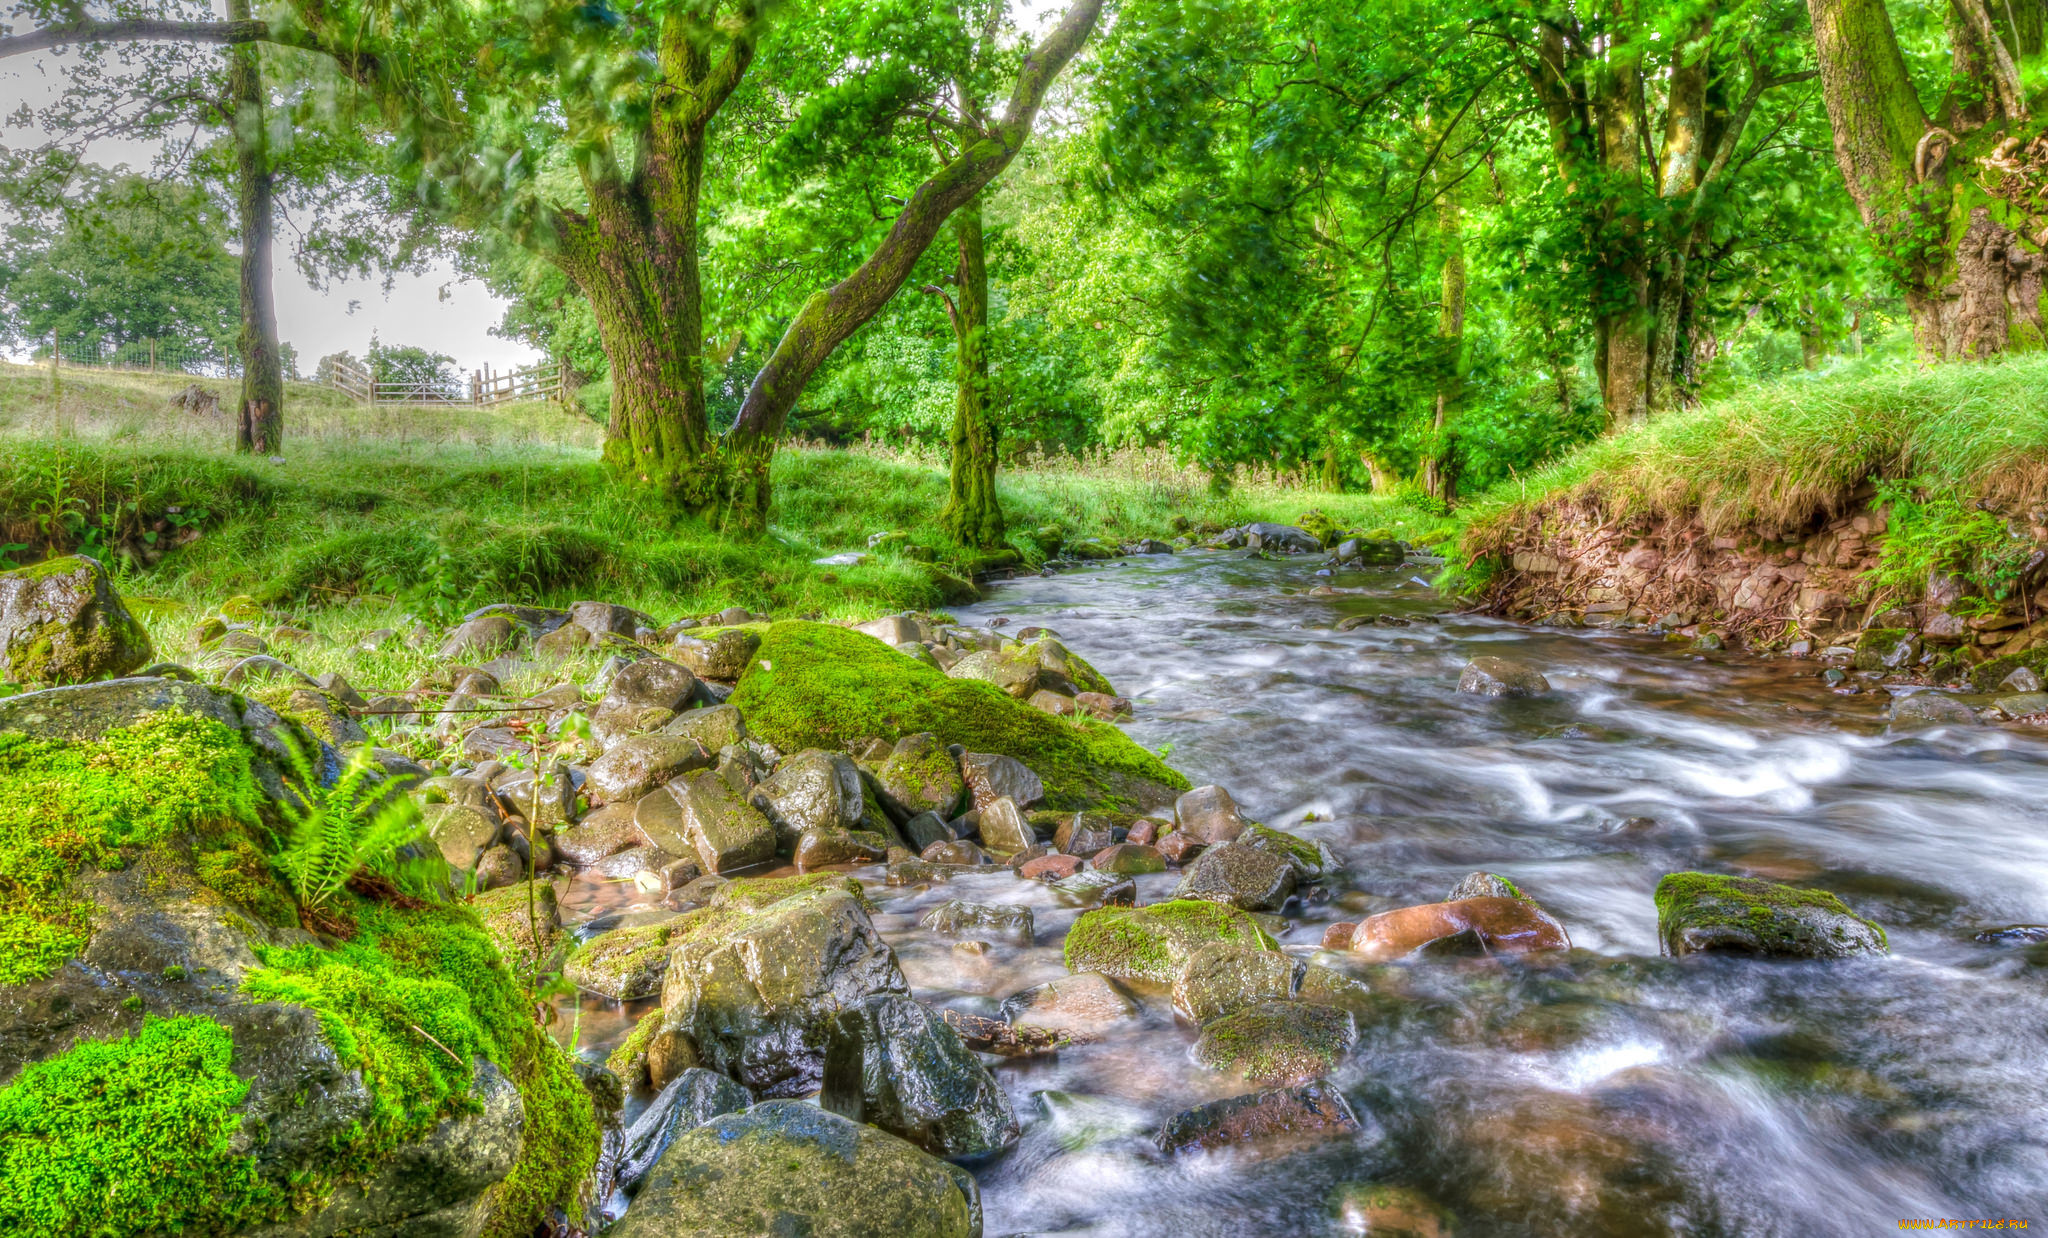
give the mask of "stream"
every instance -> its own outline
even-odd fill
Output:
[[[1333,1200],[1344,1186],[1405,1187],[1442,1205],[1459,1235],[1872,1234],[1918,1219],[2048,1218],[2048,940],[1976,940],[1979,932],[2048,921],[2048,742],[2012,731],[1980,728],[1887,735],[1882,690],[1839,696],[1818,683],[1813,663],[1693,650],[1640,634],[1534,628],[1454,613],[1406,568],[1314,575],[1319,563],[1192,554],[1127,558],[1084,571],[1004,583],[960,620],[1049,626],[1138,703],[1129,733],[1191,778],[1229,787],[1247,816],[1325,843],[1345,866],[1280,938],[1288,951],[1314,957],[1325,924],[1441,898],[1462,875],[1481,868],[1508,876],[1567,927],[1575,949],[1543,962],[1448,958],[1350,969],[1378,995],[1351,1059],[1333,1076],[1363,1124],[1359,1134],[1287,1152],[1162,1157],[1150,1139],[1166,1116],[1237,1089],[1187,1060],[1196,1029],[1176,1020],[1164,990],[1132,985],[1145,1013],[1099,1042],[995,1068],[1026,1130],[1015,1149],[977,1166],[988,1235],[1301,1235],[1343,1232]],[[927,1003],[993,1015],[1005,995],[1065,974],[1059,947],[1079,908],[1002,868],[924,889],[884,887],[879,866],[861,871],[912,989]],[[1724,957],[1660,958],[1652,891],[1663,874],[1695,868],[1828,889],[1890,932],[1890,957],[1804,964]],[[1032,906],[1036,944],[974,953],[917,926],[924,911],[951,898]],[[1486,652],[1536,665],[1555,689],[1536,700],[1493,700],[1454,692],[1461,667]],[[605,1012],[584,1004],[580,1030],[585,1051],[609,1049],[651,1003]],[[1178,873],[1138,877],[1140,903],[1168,898]],[[1414,620],[1336,632],[1335,622],[1356,613]],[[598,906],[571,889],[565,911]]]

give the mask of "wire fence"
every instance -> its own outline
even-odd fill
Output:
[[[343,353],[323,359],[313,381],[338,391],[362,405],[435,406],[461,405],[484,406],[533,401],[569,404],[575,397],[574,377],[566,362],[547,360],[503,372],[487,366],[465,376],[445,368],[437,374],[405,376],[373,373],[370,367]],[[114,340],[102,337],[53,337],[33,349],[31,361],[47,366],[54,355],[59,368],[176,374],[217,379],[237,379],[242,374],[238,356],[209,343],[175,339]]]

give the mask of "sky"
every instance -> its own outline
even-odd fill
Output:
[[[465,374],[488,365],[500,371],[540,359],[540,354],[529,346],[489,334],[507,305],[478,282],[461,278],[446,260],[437,262],[421,275],[393,275],[388,294],[383,277],[332,281],[324,291],[313,288],[292,264],[284,229],[280,229],[274,269],[279,338],[293,345],[304,369],[324,355],[345,350],[362,357],[374,334],[386,344],[418,346],[454,357],[458,371]],[[19,147],[39,141],[42,134],[10,124],[12,116],[24,101],[36,107],[54,98],[65,57],[46,55],[0,61],[0,144]],[[148,166],[151,149],[140,143],[107,141],[94,144],[91,159],[108,167],[124,163],[139,170]],[[1013,10],[1026,31],[1036,31],[1065,8],[1063,0],[1012,0]]]

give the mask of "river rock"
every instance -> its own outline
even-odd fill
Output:
[[[1259,549],[1293,554],[1320,553],[1324,550],[1322,542],[1304,530],[1297,527],[1267,522],[1254,522],[1243,527],[1247,544]]]
[[[1358,1120],[1338,1089],[1320,1081],[1301,1086],[1227,1098],[1191,1108],[1168,1119],[1155,1139],[1159,1147],[1169,1154],[1197,1150],[1210,1150],[1242,1144],[1268,1144],[1289,1146],[1346,1134],[1360,1129]]]
[[[1233,846],[1248,847],[1281,857],[1291,865],[1299,882],[1316,881],[1339,866],[1326,848],[1317,843],[1293,834],[1262,825],[1252,824],[1236,839]]]
[[[1094,972],[1113,977],[1171,983],[1178,971],[1198,949],[1222,941],[1266,949],[1278,948],[1250,914],[1224,904],[1200,900],[1177,900],[1141,908],[1103,907],[1081,914],[1070,929],[1064,945],[1064,961],[1071,972]]]
[[[1189,841],[1205,845],[1213,845],[1233,841],[1247,826],[1231,794],[1221,786],[1207,785],[1195,788],[1181,795],[1175,803],[1174,810],[1178,831],[1184,833]]]
[[[670,657],[702,678],[729,683],[737,680],[760,647],[761,638],[758,632],[742,628],[727,628],[702,637],[678,633],[671,638],[666,648]]]
[[[677,934],[684,939],[674,948],[662,997],[666,1028],[690,1039],[705,1065],[740,1081],[761,1097],[802,1096],[819,1086],[831,1017],[874,993],[909,993],[893,953],[877,933],[858,897],[841,888],[820,886],[754,911],[716,906],[691,914],[699,920]]]
[[[834,1018],[824,1064],[821,1107],[882,1129],[941,1157],[984,1156],[1016,1143],[1020,1128],[1002,1089],[950,1025],[905,994],[882,993],[871,996]]]
[[[484,851],[498,841],[503,825],[496,815],[460,804],[429,804],[421,811],[429,834],[448,864],[464,872],[473,871]]]
[[[563,827],[570,819],[577,796],[576,778],[570,767],[558,761],[549,761],[538,771],[523,771],[499,777],[492,788],[504,809],[523,817],[543,830]]]
[[[1480,656],[1468,663],[1461,675],[1458,685],[1458,692],[1495,698],[1536,696],[1546,693],[1551,689],[1547,679],[1535,669],[1517,661],[1493,656]]]
[[[1035,661],[1008,650],[976,650],[962,657],[945,671],[950,678],[979,680],[992,684],[1009,696],[1020,701],[1026,701],[1038,690],[1041,680],[1041,672]]]
[[[985,904],[956,899],[942,904],[926,914],[920,922],[925,928],[945,936],[987,939],[1028,946],[1033,941],[1033,913],[1029,907],[1015,904]]]
[[[1458,882],[1445,896],[1445,902],[1455,902],[1472,898],[1525,898],[1529,897],[1509,880],[1489,872],[1479,871],[1468,874]]]
[[[680,713],[661,727],[659,734],[694,739],[712,753],[719,753],[728,746],[742,743],[748,737],[740,710],[730,705],[716,705],[708,708],[692,709]]]
[[[656,1098],[625,1133],[616,1183],[628,1197],[637,1195],[649,1171],[677,1137],[718,1116],[744,1111],[754,1103],[746,1089],[721,1075],[695,1066],[683,1070],[662,1088]]]
[[[944,819],[938,813],[922,812],[907,818],[901,830],[913,850],[920,852],[935,844],[954,840],[954,835]]]
[[[1108,819],[1087,813],[1078,813],[1055,828],[1053,846],[1062,853],[1087,858],[1116,843],[1113,825]]]
[[[1015,758],[1003,755],[968,753],[961,758],[960,768],[975,809],[985,809],[999,799],[1008,798],[1019,809],[1029,809],[1045,799],[1044,785],[1037,775]]]
[[[614,1001],[633,1001],[658,994],[669,965],[668,943],[674,928],[671,923],[664,923],[615,929],[585,942],[564,966],[564,977],[581,989]]]
[[[558,853],[577,866],[586,866],[647,842],[635,823],[637,805],[610,804],[593,810],[572,826],[556,833],[553,842]],[[672,797],[664,795],[667,800],[679,822],[680,806]]]
[[[738,1235],[787,1234],[821,1238],[980,1238],[982,1209],[973,1176],[888,1133],[798,1101],[768,1101],[741,1113],[722,1115],[676,1137],[646,1177],[633,1206],[606,1238],[733,1238]]]
[[[605,689],[600,708],[640,707],[681,711],[696,691],[696,676],[685,666],[660,658],[641,658],[618,670]]]
[[[1052,882],[1051,887],[1069,903],[1082,906],[1112,905],[1129,907],[1136,903],[1136,889],[1134,881],[1129,877],[1085,868],[1074,875]]]
[[[559,906],[553,883],[543,880],[523,882],[477,895],[470,903],[501,955],[518,971],[534,975],[551,969],[556,951],[564,944]]]
[[[1890,705],[1889,716],[1891,726],[1900,729],[1954,725],[1975,726],[1978,720],[1974,711],[1965,703],[1940,691],[1924,690],[1894,697]]]
[[[1028,988],[1006,998],[1001,1005],[1001,1015],[1017,1029],[1031,1028],[1092,1037],[1119,1023],[1139,1017],[1140,1005],[1107,977],[1094,973],[1080,973]]]
[[[1038,840],[1035,830],[1025,819],[1017,804],[1005,796],[981,809],[979,824],[982,842],[989,851],[997,855],[1012,855],[1036,844]]]
[[[511,845],[500,844],[487,849],[478,857],[474,873],[475,887],[480,890],[494,890],[518,884],[527,877],[525,860]]]
[[[1835,894],[1747,878],[1688,872],[1669,874],[1660,881],[1656,891],[1659,933],[1665,954],[1676,956],[1705,952],[1748,954],[1779,958],[1836,958],[1887,953],[1886,932],[1874,922],[1855,915]]]
[[[1255,1087],[1298,1086],[1330,1074],[1350,1051],[1358,1036],[1352,1014],[1331,1006],[1279,1000],[1248,1006],[1208,1022],[1192,1051],[1192,1060],[1208,1068],[1237,1074]]]
[[[1473,952],[1515,954],[1541,950],[1569,949],[1570,941],[1562,925],[1531,901],[1519,898],[1471,898],[1456,901],[1415,906],[1375,915],[1360,922],[1351,935],[1349,949],[1373,959],[1399,958],[1425,948],[1454,950],[1466,946]]]
[[[809,748],[785,759],[772,775],[753,790],[752,804],[766,814],[783,846],[792,846],[805,831],[818,828],[852,829],[860,824],[864,813],[863,786],[859,770],[846,754]]]
[[[517,646],[525,637],[525,630],[510,617],[502,614],[479,614],[463,621],[450,631],[436,651],[436,656],[443,660],[488,658]]]
[[[656,834],[657,824],[666,820],[665,814],[645,813],[636,807],[636,821],[654,844],[683,853],[694,851],[705,873],[721,874],[774,860],[777,844],[777,833],[770,821],[738,796],[715,771],[699,771],[663,788],[680,802],[685,846],[671,846],[676,840]]]
[[[1206,845],[1187,830],[1173,829],[1158,840],[1157,849],[1168,865],[1179,866],[1187,864],[1206,849]]]
[[[122,676],[150,662],[155,654],[145,628],[129,613],[100,562],[83,556],[67,556],[0,573],[0,681],[64,684]]]
[[[1418,1192],[1405,1187],[1375,1183],[1349,1183],[1333,1193],[1332,1209],[1337,1215],[1340,1233],[1360,1235],[1379,1235],[1385,1238],[1448,1238],[1452,1231],[1448,1214],[1440,1205]]]
[[[854,630],[874,637],[893,646],[900,646],[927,641],[931,638],[927,626],[918,616],[909,611],[856,625]]]
[[[1092,855],[1088,865],[1102,872],[1127,876],[1166,872],[1166,861],[1158,849],[1141,844],[1127,842],[1110,846]]]
[[[884,805],[903,820],[928,811],[950,821],[967,789],[959,764],[948,747],[930,733],[918,733],[902,737],[875,771],[878,794]]]
[[[629,738],[611,748],[589,766],[584,792],[594,804],[636,802],[655,787],[666,783],[679,775],[715,765],[716,757],[695,739],[661,735],[643,735]]]
[[[792,861],[801,873],[832,865],[873,863],[883,861],[887,852],[887,845],[879,834],[868,831],[851,831],[842,827],[828,826],[806,830],[798,839],[793,851]]]
[[[1189,866],[1174,893],[1175,899],[1203,899],[1227,904],[1248,911],[1277,910],[1297,886],[1296,868],[1287,856],[1237,842],[1207,849]]]
[[[1054,853],[1038,856],[1017,867],[1018,876],[1024,879],[1051,883],[1073,877],[1082,870],[1084,863],[1079,857]]]

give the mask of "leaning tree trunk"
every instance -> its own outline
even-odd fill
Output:
[[[232,130],[238,177],[237,207],[242,246],[240,288],[242,388],[237,420],[237,450],[270,456],[283,451],[284,383],[275,317],[272,267],[273,187],[257,45],[249,44],[229,49],[229,85],[234,107]],[[250,20],[249,0],[230,0],[231,20]]]
[[[950,315],[956,336],[956,413],[951,433],[949,497],[939,517],[942,528],[961,545],[990,549],[1003,544],[1006,532],[995,484],[998,431],[989,407],[987,278],[981,204],[979,197],[956,210],[951,222],[958,248],[955,281],[958,301]]]

